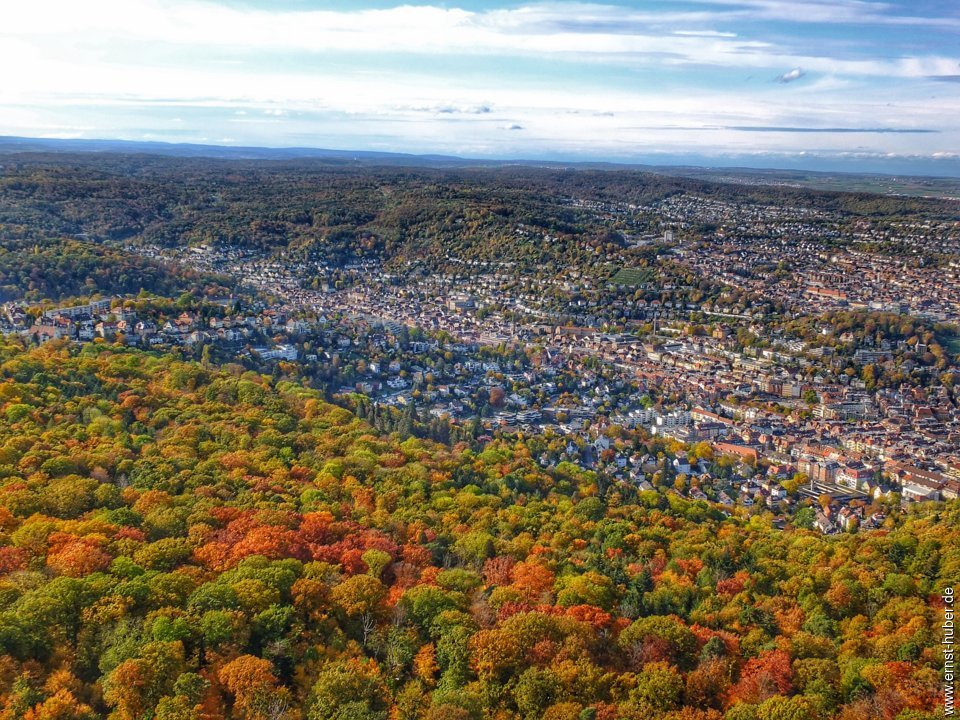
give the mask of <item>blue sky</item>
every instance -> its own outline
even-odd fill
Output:
[[[509,3],[463,0],[432,3],[347,0],[35,0],[5,3],[0,10],[0,63],[8,70],[0,87],[0,134],[48,137],[110,138],[245,145],[323,147],[512,158],[668,162],[682,157],[708,164],[837,166],[915,167],[955,175],[960,164],[960,3],[954,1],[782,0],[685,0],[611,3],[557,2]]]

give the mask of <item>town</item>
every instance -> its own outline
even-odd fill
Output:
[[[630,236],[621,249],[554,277],[531,277],[517,262],[443,257],[441,268],[361,258],[341,265],[210,244],[172,249],[146,245],[126,248],[153,260],[231,276],[244,291],[233,297],[163,307],[142,298],[109,298],[72,306],[6,304],[0,328],[38,343],[60,340],[129,344],[215,356],[265,370],[293,364],[333,398],[368,418],[386,413],[423,425],[439,440],[529,437],[544,468],[569,463],[614,482],[709,503],[729,512],[772,512],[780,527],[791,518],[827,533],[882,527],[888,504],[946,500],[960,496],[960,415],[953,390],[956,363],[923,324],[960,318],[960,287],[956,260],[941,267],[844,246],[830,248],[809,222],[826,220],[815,212],[733,207],[689,198],[643,209],[575,202],[618,227],[662,228]],[[904,327],[900,338],[844,326],[844,312],[888,312]],[[898,228],[897,241],[917,242],[916,235],[935,231],[939,249],[956,242],[957,227]],[[634,251],[657,247],[648,265],[629,268]],[[720,291],[684,284],[684,271],[703,278]],[[900,373],[898,383],[880,383],[880,372],[889,365]],[[653,438],[662,452],[642,452],[640,440]],[[869,228],[856,227],[855,244],[872,238]],[[693,235],[694,217],[710,231]],[[517,226],[518,236],[537,232]]]

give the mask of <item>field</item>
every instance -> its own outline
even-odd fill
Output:
[[[611,278],[610,282],[616,285],[634,287],[651,282],[655,276],[654,272],[648,268],[622,268]]]
[[[960,336],[955,336],[948,339],[946,343],[946,346],[949,352],[955,355],[960,355]]]

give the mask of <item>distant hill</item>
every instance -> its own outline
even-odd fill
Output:
[[[818,190],[824,190],[953,199],[960,199],[960,178],[875,174],[840,173],[742,168],[692,168],[670,167],[663,170],[671,175],[727,183],[778,186]]]
[[[936,176],[779,169],[748,167],[713,167],[687,163],[687,158],[678,156],[676,164],[658,164],[522,159],[479,159],[437,154],[422,154],[299,147],[274,148],[98,139],[65,139],[0,136],[0,155],[19,153],[95,153],[231,160],[277,161],[310,160],[331,165],[454,168],[479,167],[534,167],[560,169],[616,170],[635,169],[669,176],[691,178],[726,183],[791,187],[807,189],[960,199],[960,165],[940,168]]]
[[[956,219],[957,201],[874,194],[827,192],[744,179],[734,183],[613,166],[604,168],[507,165],[416,167],[408,157],[367,154],[367,160],[348,159],[338,150],[326,157],[273,159],[184,157],[145,153],[53,151],[36,146],[31,151],[0,153],[0,229],[4,247],[28,252],[37,243],[67,237],[97,242],[151,244],[168,247],[220,243],[256,251],[293,253],[300,258],[323,258],[338,265],[357,257],[376,257],[401,264],[411,261],[443,266],[449,255],[463,261],[518,263],[535,273],[537,267],[590,266],[605,245],[619,246],[631,236],[660,232],[658,227],[624,224],[612,231],[594,207],[617,213],[687,195],[727,204],[810,208],[834,214],[832,222],[847,222],[858,216],[882,221],[897,218]],[[615,281],[633,285],[644,280],[627,277]],[[92,147],[116,147],[103,140]],[[215,148],[224,152],[242,152],[237,148]],[[205,146],[184,146],[198,152]],[[23,278],[19,268],[10,277]]]
[[[19,153],[61,153],[65,152],[141,154],[182,157],[240,160],[273,160],[312,159],[375,164],[392,164],[418,166],[465,165],[477,163],[452,156],[432,155],[417,155],[400,153],[342,150],[297,147],[289,148],[248,147],[177,143],[88,139],[52,139],[3,136],[0,140],[0,154]]]

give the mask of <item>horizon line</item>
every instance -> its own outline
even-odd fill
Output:
[[[640,153],[633,159],[614,160],[607,156],[569,155],[565,157],[473,156],[434,152],[414,152],[396,149],[379,150],[302,145],[265,145],[235,144],[229,141],[182,142],[159,139],[138,139],[102,137],[75,137],[0,135],[0,155],[41,152],[34,148],[16,149],[16,145],[34,143],[45,145],[107,145],[194,150],[196,154],[184,155],[148,151],[128,152],[121,147],[96,150],[46,148],[48,152],[72,152],[151,155],[157,157],[203,158],[217,160],[278,161],[307,160],[323,160],[321,154],[372,161],[378,159],[441,161],[453,164],[514,165],[528,167],[608,166],[612,170],[642,168],[664,170],[743,171],[759,173],[796,172],[830,175],[927,178],[960,180],[960,156],[868,154],[817,154],[809,152],[770,152],[751,154],[718,151],[715,155],[694,151],[661,152],[664,162],[657,162],[657,153]],[[809,167],[819,163],[826,165],[850,165],[887,162],[944,164],[946,173],[934,173],[890,168],[886,170],[855,168],[844,169]],[[231,152],[237,154],[248,152],[290,154],[276,157],[224,157]],[[751,158],[767,160],[757,164],[748,164]],[[711,164],[711,160],[723,160],[727,163]],[[812,129],[806,132],[824,132]]]

